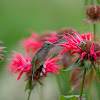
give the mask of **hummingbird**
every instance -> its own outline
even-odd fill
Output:
[[[39,69],[40,66],[43,66],[45,68],[46,67],[44,63],[48,57],[51,57],[56,54],[60,53],[60,51],[65,49],[66,48],[59,45],[57,44],[61,44],[68,41],[66,40],[68,39],[62,38],[57,41],[53,43],[49,42],[50,41],[45,41],[42,46],[36,53],[33,58],[31,62],[32,70],[32,82],[33,80],[34,72],[38,69]]]

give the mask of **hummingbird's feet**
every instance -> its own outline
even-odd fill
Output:
[[[43,64],[43,68],[46,68],[46,66],[47,65]]]
[[[40,76],[44,76],[43,75],[45,72],[46,65],[44,63],[42,66],[41,64],[41,69]]]
[[[44,64],[42,65],[35,71],[34,76],[37,78],[45,76],[45,74],[46,70],[45,72],[46,65]]]

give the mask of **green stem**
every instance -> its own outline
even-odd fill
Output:
[[[85,0],[85,8],[88,4],[88,0]]]
[[[95,70],[97,70],[95,63],[96,62],[92,62],[92,66],[93,65]]]
[[[27,100],[31,99],[30,98],[31,92],[31,88],[29,91],[28,99]]]
[[[91,100],[91,88],[92,84],[93,72],[93,68],[90,73],[90,78],[89,85],[88,96],[88,100]]]
[[[80,100],[82,100],[82,97],[84,84],[86,72],[86,68],[85,67],[84,72],[82,84],[80,95]]]
[[[30,88],[28,94],[28,99],[26,100],[30,100],[30,97],[32,89],[32,81],[30,79]]]
[[[94,38],[94,42],[96,39],[96,24],[93,24],[93,28]]]
[[[94,5],[94,0],[91,0],[91,5]]]

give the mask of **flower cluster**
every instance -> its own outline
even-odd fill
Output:
[[[26,77],[25,76],[25,80],[27,80],[27,81],[32,79],[32,68],[31,63],[32,59],[36,53],[38,49],[39,50],[40,49],[44,42],[44,41],[48,41],[53,43],[59,39],[57,36],[57,32],[49,32],[45,34],[39,35],[37,33],[33,32],[31,32],[31,36],[28,38],[22,40],[21,43],[24,48],[25,48],[26,57],[23,57],[20,53],[16,52],[15,51],[12,57],[11,56],[11,61],[9,65],[10,67],[10,71],[14,73],[19,73],[17,80],[19,80],[24,73]],[[41,78],[43,77],[47,77],[48,72],[49,73],[53,73],[58,74],[60,73],[56,70],[61,68],[59,67],[61,66],[57,65],[58,58],[56,57],[52,58],[48,57],[50,58],[47,58],[43,65],[39,66],[38,69],[35,70],[33,78],[34,81],[32,81],[32,86],[33,86],[37,83],[35,82],[40,82],[38,83],[42,84],[40,81]]]
[[[75,55],[76,58],[77,56],[79,60],[80,58],[79,62],[81,62],[85,60],[89,60],[89,61],[97,63],[98,59],[100,56],[100,43],[94,41],[93,33],[87,33],[80,35],[79,36],[78,32],[71,28],[63,28],[65,29],[61,29],[56,32],[50,32],[43,34],[39,36],[37,33],[33,32],[30,37],[22,40],[22,42],[21,42],[25,49],[26,57],[24,58],[21,54],[16,52],[14,53],[12,59],[11,57],[12,62],[10,64],[10,71],[14,73],[19,73],[17,80],[19,80],[24,73],[26,75],[25,80],[31,80],[32,78],[32,68],[31,64],[32,58],[40,47],[43,45],[44,41],[48,41],[53,43],[57,41],[62,38],[64,38],[68,41],[67,42],[60,44],[57,45],[62,46],[65,48],[63,51],[61,51],[62,54],[58,56],[54,56],[53,58],[47,58],[43,65],[39,66],[39,68],[35,70],[33,78],[34,82],[33,80],[32,85],[35,85],[37,81],[38,82],[41,84],[42,84],[40,80],[41,78],[46,77],[48,73],[53,73],[58,74],[60,73],[56,70],[59,69],[61,68],[59,67],[61,66],[57,65],[62,63],[60,62],[57,62],[59,58],[61,62],[62,61],[63,69],[65,70],[68,66],[72,64],[73,60],[75,63],[75,59],[72,59],[75,57],[70,57],[70,55]],[[71,78],[72,90],[76,89],[80,89],[81,85],[82,85],[83,71],[81,68],[75,68],[72,72]],[[90,72],[89,70],[86,74],[85,84],[84,87],[85,87],[88,85],[90,77]],[[94,71],[93,74],[93,80],[95,76],[95,75]]]
[[[10,68],[11,66],[10,71],[15,73],[19,73],[19,75],[17,79],[18,80],[19,80],[23,73],[27,73],[26,74],[27,79],[31,79],[31,75],[32,77],[31,72],[31,67],[32,69],[31,64],[32,58],[29,57],[27,53],[27,50],[26,53],[26,58],[24,58],[21,54],[16,52],[14,53],[12,59],[11,57],[12,62],[10,64]],[[60,69],[60,66],[56,65],[56,61],[59,60],[57,58],[53,58],[53,59],[48,58],[45,62],[43,66],[40,66],[40,68],[36,70],[34,77],[34,79],[40,79],[38,78],[47,76],[47,73],[54,73],[58,74],[59,72],[55,69]]]
[[[23,47],[24,45],[24,47],[27,51],[29,53],[33,55],[35,54],[38,49],[42,46],[43,42],[43,41],[40,40],[40,36],[36,33],[35,32],[31,32],[31,36],[28,38],[22,40],[21,43]]]
[[[50,32],[40,35],[36,34],[38,33],[32,32],[31,31],[31,36],[28,38],[22,40],[21,43],[23,47],[24,45],[24,47],[31,56],[33,57],[33,56],[39,48],[43,45],[44,41],[48,41],[52,43],[53,43],[59,39],[57,36],[57,33],[55,32]]]
[[[62,81],[66,81],[66,76],[65,72],[60,71],[59,72],[57,71],[61,69],[60,65],[64,66],[62,68],[65,71],[67,71],[73,69],[71,73],[71,80],[70,80],[72,87],[72,91],[76,89],[80,89],[81,87],[81,91],[80,96],[74,96],[76,95],[69,96],[65,96],[65,98],[70,98],[68,99],[75,97],[77,100],[78,98],[81,100],[86,99],[82,97],[83,93],[83,88],[87,86],[90,81],[89,93],[91,88],[91,83],[94,78],[95,78],[96,74],[98,78],[100,81],[100,43],[95,41],[97,36],[96,33],[96,25],[100,20],[100,6],[98,5],[92,5],[95,4],[100,3],[99,0],[95,1],[95,2],[92,0],[91,2],[91,6],[87,7],[85,11],[86,17],[85,22],[88,23],[92,23],[93,25],[93,33],[88,33],[82,34],[80,35],[77,31],[72,28],[63,28],[57,31],[49,31],[45,33],[40,35],[35,32],[31,32],[31,36],[27,38],[21,40],[21,44],[24,48],[26,57],[25,57],[21,54],[15,51],[11,58],[11,61],[9,65],[10,67],[10,71],[14,73],[19,73],[17,80],[19,80],[24,73],[25,75],[25,79],[27,82],[25,90],[29,90],[28,100],[29,100],[31,92],[37,82],[41,83],[40,79],[47,77],[48,72],[49,73],[60,74],[58,73],[60,72],[61,74],[58,80],[59,82],[58,84],[62,93],[62,85],[65,89],[65,86],[64,86]],[[6,52],[3,49],[6,47],[0,47],[0,63],[3,59],[3,55],[2,52]],[[85,4],[87,5],[90,3],[85,0]],[[91,93],[90,92],[88,97],[89,97]],[[60,84],[60,80],[62,83]],[[90,97],[89,100],[91,99]]]
[[[41,38],[41,40],[48,41],[52,43],[53,43],[59,39],[57,36],[57,33],[55,32],[49,32],[48,35],[44,34]]]
[[[83,35],[81,38],[81,34],[80,36],[77,32],[73,33],[75,34],[75,37],[71,36],[73,35],[67,34],[71,37],[69,38],[68,36],[64,35],[64,39],[65,37],[68,41],[68,42],[60,46],[64,46],[66,49],[62,51],[62,54],[67,52],[68,51],[74,50],[71,52],[71,55],[76,53],[80,55],[80,60],[82,61],[84,59],[88,59],[92,61],[93,60],[95,60],[95,64],[97,62],[97,58],[100,57],[100,44],[98,42],[92,41],[91,40],[91,36],[92,35],[88,34],[83,37]]]
[[[98,5],[93,5],[89,7],[86,9],[86,14],[87,20],[86,18],[87,23],[92,23],[90,22],[96,23],[100,21],[100,6]]]
[[[1,54],[3,52],[7,52],[2,49],[5,49],[7,47],[0,46],[0,62],[4,60],[3,56],[5,55]],[[2,43],[1,40],[0,43]]]
[[[100,43],[98,42],[92,41],[94,40],[92,36],[94,35],[90,33],[88,33],[80,35],[79,36],[78,32],[75,32],[74,35],[76,36],[71,35],[68,33],[67,37],[66,35],[62,36],[68,40],[68,42],[65,42],[67,43],[61,45],[62,47],[63,45],[66,49],[62,51],[62,54],[67,52],[70,51],[71,51],[71,54],[69,55],[73,55],[73,54],[81,60],[78,61],[83,62],[83,60],[88,61],[88,59],[91,63],[95,62],[95,65],[98,61],[99,63],[100,51]],[[76,68],[72,71],[71,82],[71,83],[73,87],[72,86],[72,90],[76,89],[80,89],[82,84],[83,72],[82,68]],[[86,87],[89,83],[91,72],[90,70],[88,71],[87,71],[85,80],[84,87]],[[93,76],[92,80],[94,79],[96,75],[94,71],[93,72]]]
[[[21,42],[22,46],[24,46],[30,56],[33,57],[36,52],[42,45],[44,41],[48,41],[53,43],[58,40],[61,39],[63,34],[68,33],[73,35],[75,33],[73,33],[75,30],[71,28],[64,28],[57,31],[58,32],[52,31],[44,32],[44,34],[40,35],[39,35],[35,32],[31,32],[31,36],[28,38],[22,40]],[[63,64],[64,69],[69,65],[71,64],[69,61],[70,56],[69,56],[68,52],[67,54],[63,55],[60,56],[60,58]],[[66,62],[67,59],[68,62]]]

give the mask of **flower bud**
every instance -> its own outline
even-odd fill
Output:
[[[93,5],[89,7],[86,9],[86,17],[87,17],[86,21],[89,23],[90,22],[97,23],[100,19],[100,6],[96,5]]]
[[[62,37],[59,36],[67,33],[68,33],[72,35],[74,35],[74,31],[76,31],[72,28],[63,28],[59,30],[58,29],[57,36],[57,37],[62,38]]]

